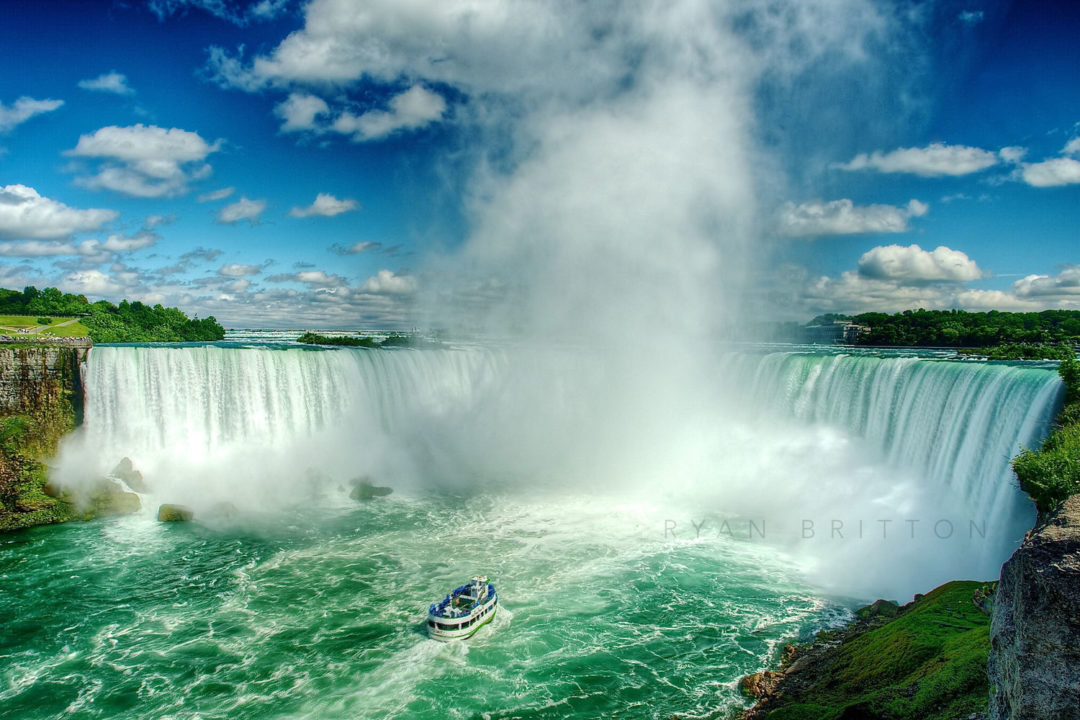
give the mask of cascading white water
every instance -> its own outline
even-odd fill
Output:
[[[1017,486],[1009,461],[1023,447],[1038,446],[1062,401],[1063,385],[1052,368],[1010,364],[958,362],[911,357],[884,357],[811,352],[777,352],[765,354],[736,353],[725,356],[722,366],[734,403],[745,409],[746,420],[782,436],[786,431],[772,424],[784,416],[814,434],[804,445],[778,443],[758,449],[763,453],[776,446],[784,481],[766,463],[758,485],[773,502],[788,504],[787,529],[812,551],[826,575],[839,576],[849,588],[880,585],[919,590],[919,584],[891,581],[908,571],[899,568],[921,567],[922,590],[956,576],[991,579],[1034,522],[1034,506]],[[865,579],[845,577],[840,566],[856,567]],[[760,504],[748,511],[761,513]]]
[[[280,506],[341,489],[359,475],[401,488],[496,479],[526,488],[587,488],[625,500],[634,498],[768,522],[769,540],[812,558],[823,583],[848,590],[895,586],[896,597],[960,575],[990,578],[1030,525],[1034,512],[1012,479],[1008,461],[1021,445],[1033,446],[1044,434],[1060,399],[1061,383],[1048,368],[806,353],[726,354],[717,368],[729,387],[703,388],[695,406],[647,387],[646,402],[622,402],[626,382],[610,384],[619,367],[577,351],[539,355],[536,350],[493,351],[476,347],[432,350],[325,350],[205,347],[100,347],[93,349],[84,374],[87,397],[84,427],[66,442],[55,469],[60,482],[74,483],[105,473],[123,456],[131,457],[149,482],[155,500],[201,506],[226,501],[248,509]],[[887,518],[895,524],[887,544],[870,545],[873,524]],[[930,531],[943,518],[967,539],[944,543]],[[843,544],[828,525],[843,520]],[[866,557],[890,558],[868,572]],[[806,520],[816,523],[812,542],[806,542]],[[857,579],[841,569],[860,567]]]
[[[927,483],[947,485],[964,497],[968,511],[979,517],[1015,515],[1018,510],[1028,517],[1022,495],[1011,481],[1010,459],[1023,447],[1033,447],[1044,437],[1061,398],[1062,385],[1052,370],[1018,365],[965,363],[905,357],[894,358],[800,353],[772,353],[764,356],[731,354],[727,370],[758,406],[785,410],[802,422],[840,427],[866,439],[883,452],[888,463],[921,473]]]
[[[461,414],[497,375],[498,355],[474,348],[417,352],[202,347],[177,348],[94,347],[85,370],[86,404],[84,426],[64,447],[56,469],[61,481],[74,482],[106,472],[122,457],[130,456],[146,477],[154,493],[172,501],[198,505],[225,500],[267,507],[294,500],[298,493],[315,493],[362,475],[379,479],[392,465],[400,481],[404,455],[421,449],[425,433]]]

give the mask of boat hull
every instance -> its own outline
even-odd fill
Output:
[[[482,627],[490,623],[497,613],[498,605],[498,595],[493,592],[490,600],[477,608],[466,617],[456,618],[448,618],[437,615],[429,614],[427,625],[427,632],[431,638],[441,641],[446,641],[466,639],[472,636]]]

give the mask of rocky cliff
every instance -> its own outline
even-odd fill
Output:
[[[79,366],[86,358],[89,344],[70,342],[39,342],[0,343],[0,531],[67,520],[71,514],[69,504],[46,495],[45,460],[55,453],[60,439],[82,420],[83,396]]]
[[[1080,720],[1080,495],[1074,495],[1063,503],[1046,521],[1030,532],[1022,545],[1004,565],[993,611],[988,671],[991,688],[990,715],[991,720]]]

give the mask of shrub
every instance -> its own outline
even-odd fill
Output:
[[[1039,450],[1024,449],[1011,463],[1022,489],[1032,497],[1041,514],[1051,511],[1066,498],[1080,491],[1080,361],[1071,358],[1061,361],[1058,371],[1066,387],[1065,405],[1058,418],[1058,425],[1047,438]]]

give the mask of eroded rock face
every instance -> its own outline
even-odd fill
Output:
[[[990,720],[1080,720],[1080,494],[1068,499],[1045,523],[1031,532],[1022,545],[1004,565],[993,609],[988,673],[991,687]]]

